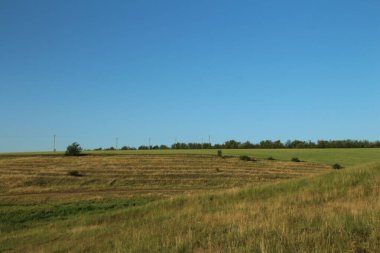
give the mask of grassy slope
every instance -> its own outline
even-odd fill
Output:
[[[311,178],[297,179],[255,187],[223,191],[216,193],[193,194],[147,203],[137,206],[130,206],[105,212],[78,213],[70,219],[57,220],[4,234],[0,238],[0,250],[13,249],[20,251],[85,251],[168,252],[333,252],[375,252],[380,246],[380,164],[370,164],[332,172]]]
[[[266,158],[270,156],[282,160],[289,160],[293,157],[297,157],[305,161],[329,164],[339,163],[348,166],[362,164],[371,161],[380,161],[380,148],[375,148],[371,149],[237,149],[239,150],[229,149],[223,150],[223,154],[236,156],[243,155],[247,155],[259,158]],[[120,154],[209,154],[216,155],[217,150],[139,150],[133,151],[86,151],[87,154],[111,155]],[[7,155],[41,155],[64,154],[61,152],[54,153],[52,152],[33,152],[29,153],[4,153],[0,154],[0,158]]]

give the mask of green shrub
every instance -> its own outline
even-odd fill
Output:
[[[217,153],[218,157],[222,157],[223,155],[222,154],[222,150],[218,150]]]
[[[80,177],[83,176],[80,172],[76,170],[71,170],[73,171],[69,171],[67,174],[70,176]]]
[[[295,157],[294,157],[290,160],[293,162],[301,162],[301,160],[299,158]]]
[[[245,161],[255,161],[255,159],[250,157],[246,155],[242,155],[241,157],[240,155],[240,160]]]
[[[331,168],[336,169],[343,169],[343,166],[337,163],[331,166],[333,167]]]
[[[266,159],[268,160],[276,160],[271,156]]]
[[[79,156],[82,150],[82,149],[79,143],[75,142],[73,143],[67,147],[65,154],[65,155],[70,156]]]

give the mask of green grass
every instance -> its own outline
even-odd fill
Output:
[[[63,220],[71,218],[81,214],[86,214],[101,213],[119,209],[125,209],[129,207],[133,207],[142,205],[154,200],[154,198],[144,197],[133,197],[135,198],[119,199],[111,199],[98,201],[94,200],[80,201],[68,203],[44,204],[39,203],[37,204],[0,204],[0,229],[1,233],[14,231],[16,230],[29,228],[37,225],[40,226],[45,223],[59,220]]]
[[[44,223],[45,216],[36,216],[41,222],[23,229],[4,234],[0,238],[0,250],[64,252],[70,251],[79,252],[102,252],[106,251],[123,252],[377,252],[380,246],[380,164],[371,164],[329,173],[309,178],[297,179],[254,187],[221,191],[217,193],[190,194],[146,203],[138,206],[128,206],[124,208],[109,209],[110,202],[101,207],[106,212],[82,211],[69,207],[76,214],[67,219],[50,219]],[[55,210],[64,210],[68,207],[63,204]],[[61,211],[57,211],[58,217],[62,216]]]
[[[223,155],[232,156],[239,156],[246,155],[251,157],[265,159],[271,156],[272,157],[279,160],[285,160],[289,161],[292,157],[297,157],[303,161],[313,162],[327,164],[331,165],[337,163],[347,166],[361,164],[373,161],[380,161],[380,148],[371,148],[366,149],[362,148],[363,149],[226,149],[222,150]],[[111,155],[134,154],[140,154],[144,155],[148,154],[163,155],[175,155],[179,154],[198,155],[217,155],[217,150],[212,149],[210,150],[134,150],[120,151],[122,150],[114,151],[86,151],[82,154],[101,155]],[[0,160],[2,156],[21,155],[63,155],[63,152],[29,152],[24,153],[4,153],[0,154]]]

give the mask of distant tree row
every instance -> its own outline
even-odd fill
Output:
[[[182,143],[178,142],[173,144],[169,147],[165,145],[146,146],[146,145],[139,146],[138,148],[132,147],[124,146],[119,150],[147,150],[151,149],[156,150],[161,149],[296,149],[319,148],[380,148],[380,141],[354,140],[318,140],[317,142],[296,140],[289,140],[283,143],[279,140],[274,141],[270,140],[264,140],[257,143],[252,143],[248,141],[244,142],[240,142],[233,140],[229,140],[222,144],[198,143]],[[117,150],[113,147],[102,149],[101,147],[93,150]]]
[[[257,143],[252,143],[248,141],[244,142],[240,142],[233,140],[229,140],[222,144],[218,144],[212,145],[208,143],[176,143],[171,146],[172,149],[296,149],[319,148],[380,148],[380,141],[355,140],[318,140],[317,142],[296,140],[291,141],[289,140],[283,143],[279,140],[274,141],[270,140],[264,140]]]

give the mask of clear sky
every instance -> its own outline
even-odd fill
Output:
[[[53,146],[53,135],[57,134],[57,148],[63,151],[68,144],[77,141],[85,148],[115,146],[115,138],[119,137],[119,146],[148,144],[149,136],[152,144],[171,144],[176,139],[182,142],[194,142],[207,141],[210,134],[214,143],[232,139],[255,142],[264,139],[300,139],[307,140],[330,139],[380,139],[380,0],[322,0],[208,1],[155,1],[80,1],[0,0],[0,151],[18,151],[51,150]]]

